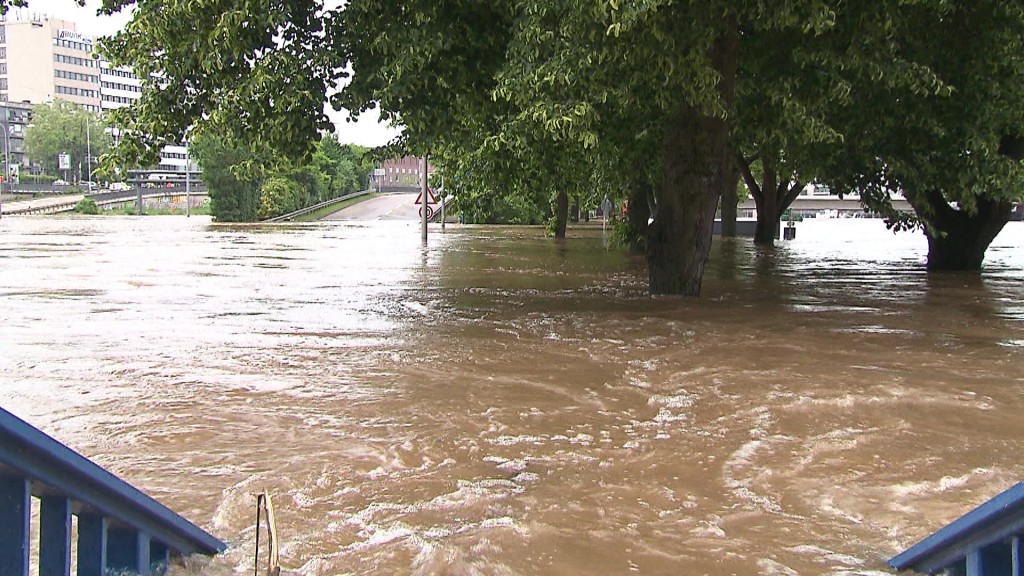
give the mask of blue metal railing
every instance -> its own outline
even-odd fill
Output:
[[[897,570],[913,569],[918,572],[929,574],[944,572],[969,576],[1015,576],[1024,573],[1024,481],[1015,485],[929,536],[917,544],[889,560],[890,566]]]
[[[224,543],[101,467],[6,411],[0,408],[0,576],[27,576],[29,572],[31,497],[39,499],[39,576],[66,576],[70,574],[71,556],[72,516],[78,516],[77,564],[79,576],[105,576],[110,571],[147,575],[164,570],[171,557],[199,553],[212,555],[225,550]]]

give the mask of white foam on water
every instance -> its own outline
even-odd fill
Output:
[[[759,574],[766,576],[801,576],[799,572],[772,559],[763,559],[765,558],[757,560],[757,565],[759,569]]]
[[[801,545],[787,548],[787,550],[800,554],[808,555],[813,557],[818,558],[831,562],[836,562],[841,563],[847,566],[860,566],[864,564],[864,560],[848,555],[843,554],[814,545]]]

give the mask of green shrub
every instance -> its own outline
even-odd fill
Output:
[[[93,199],[89,198],[84,198],[77,203],[75,209],[76,212],[81,214],[94,215],[99,214],[99,207]]]

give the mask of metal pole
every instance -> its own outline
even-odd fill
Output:
[[[89,118],[90,117],[86,116],[86,123],[87,145],[87,181],[92,183],[91,158],[90,126]],[[91,187],[87,186],[87,193],[91,191]]]
[[[5,187],[9,192],[11,188],[9,181],[10,165],[10,152],[9,129],[9,106],[5,104],[3,108],[3,121],[2,125],[4,130],[5,166],[3,182],[7,186],[0,186],[0,216],[2,216],[2,197]]]
[[[441,213],[441,226],[443,232],[446,227],[446,191],[444,187],[444,178],[442,173],[441,178],[441,187],[440,185],[441,193],[440,207]]]
[[[427,176],[428,172],[428,156],[425,155],[422,160],[421,183],[421,197],[422,201],[421,214],[421,232],[422,242],[425,246],[428,241],[428,222],[427,213],[429,206],[429,201],[428,180]]]
[[[185,152],[186,160],[185,173],[186,195],[186,216],[190,218],[190,162],[188,148],[188,142],[186,139],[185,144]]]

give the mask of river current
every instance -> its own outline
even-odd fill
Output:
[[[417,225],[405,222],[326,222],[290,225],[219,226],[202,217],[28,217],[0,219],[0,405],[106,467],[232,545],[224,555],[174,568],[174,574],[236,575],[252,574],[256,493],[267,488],[274,496],[285,574],[310,575],[889,574],[885,560],[1024,477],[1019,451],[1024,409],[1024,223],[1010,223],[990,248],[983,274],[925,274],[925,240],[919,233],[892,235],[877,220],[810,220],[799,224],[797,239],[772,252],[756,250],[748,240],[716,240],[701,299],[647,296],[644,262],[607,247],[599,229],[574,230],[560,243],[531,228],[453,227],[421,247]]]

